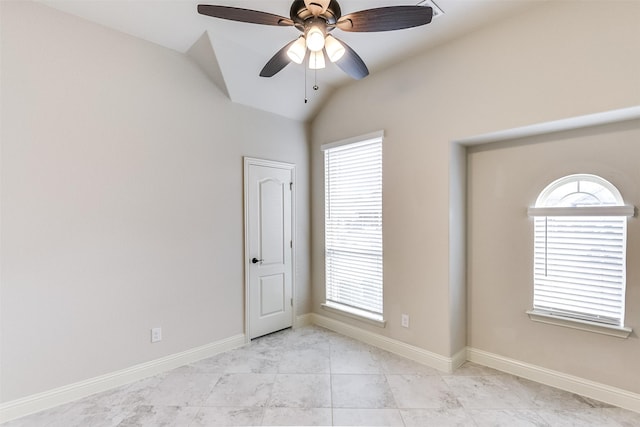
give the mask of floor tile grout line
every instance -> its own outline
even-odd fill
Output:
[[[199,407],[198,406],[198,411],[197,411],[189,424],[189,427],[196,427],[195,424],[198,417],[198,416],[203,409],[203,406]]]
[[[385,382],[386,382],[395,404],[395,408],[400,416],[403,426],[406,426],[406,423],[402,415],[398,402],[396,395],[390,385],[388,379],[388,375],[390,374],[384,373]]]
[[[333,400],[333,356],[332,358],[333,352],[333,344],[330,339],[328,339],[329,347],[329,364],[330,386],[330,402],[331,408],[330,412],[331,416],[331,426],[335,425],[334,413]]]
[[[462,406],[463,411],[465,414],[471,421],[476,427],[480,427],[478,423],[474,417],[469,413],[469,410],[463,407]]]

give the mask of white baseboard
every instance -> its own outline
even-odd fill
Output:
[[[295,323],[294,324],[294,328],[299,328],[311,325],[313,324],[312,313],[308,313],[296,317]]]
[[[191,363],[213,356],[222,352],[243,346],[245,342],[245,334],[239,334],[216,342],[171,355],[107,374],[15,400],[0,404],[0,423],[8,421],[63,404],[142,379]]]
[[[457,369],[467,362],[467,349],[466,347],[461,350],[453,355],[451,359],[452,359],[452,371],[449,372],[451,372],[455,371]]]
[[[632,411],[640,412],[640,395],[632,392],[556,371],[508,358],[481,350],[467,348],[467,359],[472,362],[537,382],[594,399]]]
[[[410,359],[444,372],[449,373],[466,361],[466,351],[462,351],[458,353],[452,358],[446,357],[412,345],[349,325],[340,321],[323,316],[316,313],[311,313],[312,323],[366,343]]]

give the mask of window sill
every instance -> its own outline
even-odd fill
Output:
[[[533,310],[528,310],[527,313],[532,321],[566,327],[575,329],[607,335],[625,339],[631,334],[632,330],[631,328],[605,325],[592,322],[555,316],[550,314]]]
[[[321,304],[321,306],[324,310],[348,317],[362,321],[373,325],[382,328],[386,328],[386,321],[380,315],[379,317],[365,311],[342,305],[334,303],[329,302]]]

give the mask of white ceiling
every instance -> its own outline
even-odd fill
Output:
[[[305,104],[305,72],[303,66],[293,63],[271,78],[259,78],[259,72],[267,61],[283,46],[297,37],[299,33],[294,27],[278,27],[241,23],[212,18],[197,14],[197,4],[214,4],[259,10],[288,17],[291,0],[167,0],[159,1],[137,0],[38,0],[43,4],[191,56],[232,101],[298,120],[305,121],[312,117],[332,91],[353,81],[332,63],[316,73],[307,70],[306,92],[309,102]],[[356,33],[340,32],[339,37],[356,51],[366,63],[371,74],[436,45],[501,19],[526,7],[537,0],[434,0],[444,13],[425,26],[405,30],[376,33]],[[360,10],[393,5],[416,5],[419,0],[340,0],[343,15]],[[316,78],[320,90],[314,91],[312,87]]]

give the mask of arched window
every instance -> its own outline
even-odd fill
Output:
[[[583,322],[587,322],[623,328],[625,303],[627,216],[634,216],[634,206],[624,206],[623,198],[616,187],[601,177],[585,174],[577,174],[561,178],[548,185],[539,195],[535,207],[529,209],[529,214],[534,217],[534,280],[533,313]]]

